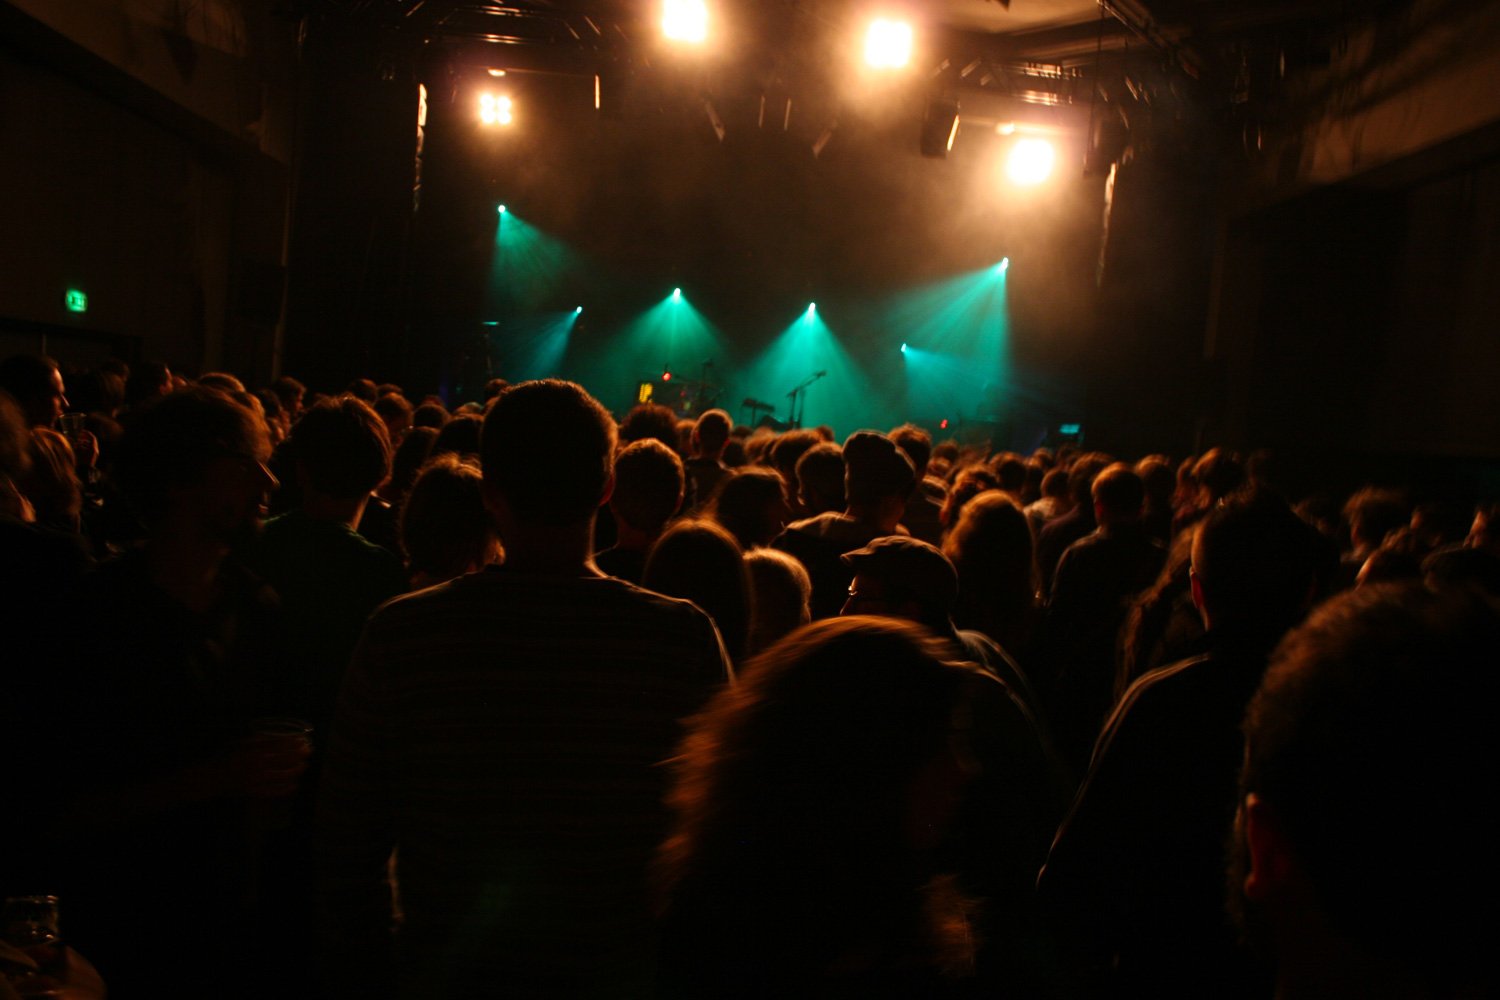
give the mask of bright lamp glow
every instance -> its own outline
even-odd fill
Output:
[[[705,41],[707,34],[708,13],[706,0],[663,0],[662,31],[671,40],[696,44]]]
[[[674,288],[671,298],[672,297],[673,301],[680,301],[682,297],[682,293],[680,288]]]
[[[1009,266],[1010,262],[1008,257],[1003,257],[997,266],[997,270],[1003,273],[1007,271]]]
[[[886,19],[875,19],[870,25],[866,35],[865,50],[865,61],[871,67],[878,69],[897,69],[907,65],[911,57],[913,37],[912,27],[908,23]]]
[[[503,204],[498,205],[498,213],[502,215],[507,213],[507,207]]]
[[[1041,139],[1027,138],[1018,140],[1011,150],[1007,164],[1007,174],[1014,183],[1025,185],[1032,185],[1040,183],[1048,178],[1052,170],[1055,158],[1055,151],[1051,144]]]
[[[480,95],[480,119],[483,124],[492,126],[496,125],[507,126],[513,123],[513,108],[512,99],[508,96],[485,93]]]
[[[816,306],[815,301],[814,303],[810,303],[806,310],[807,314],[814,314],[816,311]]]

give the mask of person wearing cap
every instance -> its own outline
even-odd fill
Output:
[[[844,512],[827,512],[794,522],[774,541],[773,546],[798,558],[807,569],[813,584],[811,612],[814,619],[836,616],[845,602],[850,576],[849,568],[839,558],[876,538],[907,533],[899,522],[916,481],[912,462],[890,438],[880,432],[861,430],[851,435],[843,445],[846,502]]]
[[[952,848],[966,891],[984,899],[982,939],[997,944],[982,960],[981,974],[988,982],[1033,994],[1048,975],[1037,959],[1051,950],[1039,941],[1032,883],[1067,801],[1064,774],[1030,705],[1028,684],[1019,668],[999,647],[981,633],[955,629],[950,615],[958,594],[958,574],[949,559],[936,547],[908,536],[886,536],[841,556],[853,575],[842,614],[883,616],[913,621],[953,644],[997,683],[974,702],[974,746],[979,772],[961,809]]]

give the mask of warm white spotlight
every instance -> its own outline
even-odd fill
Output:
[[[1004,122],[996,125],[996,133],[1002,136],[1008,136],[1016,133],[1016,126],[1014,122]]]
[[[505,77],[507,72],[503,69],[489,68],[487,72],[489,76],[497,78]]]
[[[480,95],[480,119],[483,124],[492,126],[496,125],[507,126],[513,123],[513,108],[512,99],[508,96],[485,93]]]
[[[1052,171],[1055,155],[1053,146],[1044,140],[1032,138],[1019,139],[1012,148],[1007,163],[1007,174],[1014,183],[1022,185],[1034,185],[1046,180]]]
[[[667,38],[676,41],[698,44],[704,42],[707,36],[708,13],[706,0],[663,0],[662,30]]]
[[[877,19],[872,21],[867,31],[865,43],[865,61],[870,67],[878,69],[898,69],[907,65],[912,57],[913,31],[909,23],[885,19]]]

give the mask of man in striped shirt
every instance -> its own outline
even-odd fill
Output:
[[[713,622],[696,607],[600,574],[591,561],[593,513],[609,496],[616,434],[609,414],[577,385],[548,379],[507,388],[485,419],[481,449],[485,494],[506,548],[506,564],[392,601],[371,617],[347,677],[333,729],[319,812],[324,922],[333,984],[341,995],[485,996],[503,993],[624,997],[651,993],[654,946],[646,888],[646,868],[663,831],[664,761],[680,736],[680,722],[730,677],[728,662]]]

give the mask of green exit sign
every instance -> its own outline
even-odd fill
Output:
[[[1071,436],[1078,435],[1081,430],[1081,425],[1077,423],[1066,423],[1060,425],[1058,429],[1059,434],[1067,436]]]
[[[74,289],[68,289],[65,294],[65,301],[66,307],[70,312],[81,313],[86,312],[88,305],[88,297],[84,292]]]

